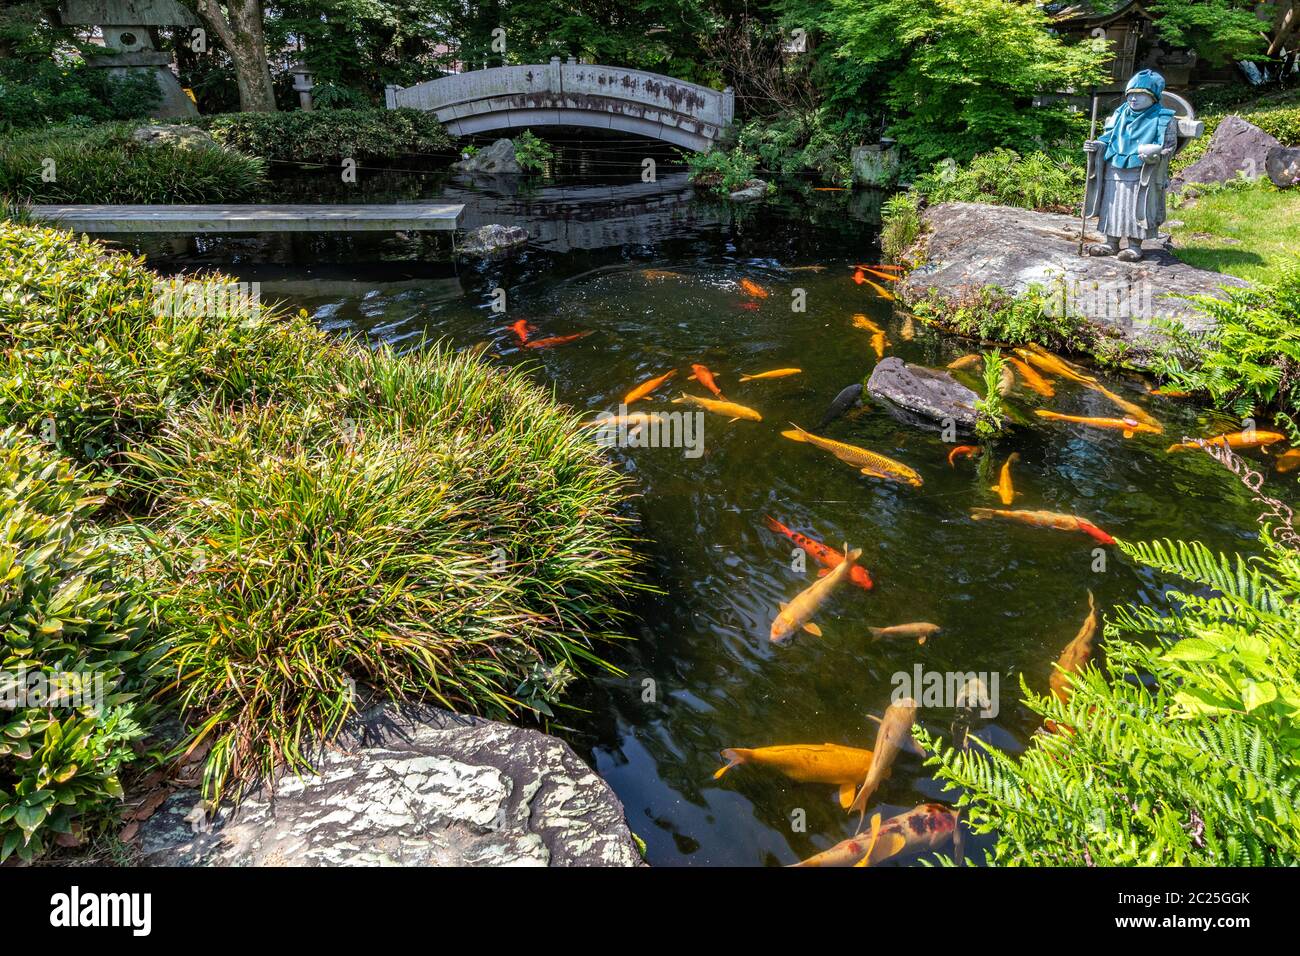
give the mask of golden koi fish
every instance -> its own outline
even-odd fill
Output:
[[[1011,465],[1020,458],[1018,453],[1012,453],[1006,460],[1001,470],[998,483],[990,488],[997,492],[1003,505],[1011,505],[1016,494],[1011,477]]]
[[[869,771],[873,756],[870,750],[825,743],[820,745],[793,745],[756,748],[729,748],[721,751],[721,756],[729,762],[714,774],[714,779],[720,778],[729,770],[742,764],[750,763],[773,768],[794,781],[835,785],[840,788],[839,797],[841,806],[847,809],[853,798],[858,783]]]
[[[754,380],[782,378],[800,374],[802,370],[798,368],[782,368],[756,374],[740,376],[739,381],[744,382]]]
[[[1093,390],[1097,391],[1130,416],[1155,429],[1158,433],[1163,431],[1163,425],[1143,408],[1121,397],[1104,386],[1094,377],[1086,374],[1059,357],[1054,355],[1036,344],[1030,344],[1027,349],[1016,349],[1018,355],[1047,372],[1066,378]]]
[[[846,543],[845,548],[846,556],[845,560],[805,589],[788,604],[782,604],[778,614],[771,624],[770,640],[778,644],[788,642],[798,630],[802,629],[815,636],[821,636],[821,629],[810,620],[830,595],[832,591],[848,577],[850,569],[861,555],[861,549],[849,550]]]
[[[912,341],[915,337],[915,330],[914,319],[910,314],[906,314],[900,330],[901,337],[906,341]]]
[[[782,436],[794,441],[808,443],[833,455],[843,462],[859,469],[861,473],[873,477],[905,483],[914,487],[921,487],[923,483],[920,475],[906,465],[874,452],[834,440],[814,435],[794,424],[794,429],[781,432]]]
[[[663,420],[662,413],[633,412],[624,414],[607,414],[587,423],[588,427],[598,428],[623,426],[628,428],[639,427]]]
[[[883,358],[886,346],[889,344],[884,332],[878,332],[872,335],[871,345],[878,361]]]
[[[865,816],[867,803],[878,788],[900,750],[905,748],[911,740],[911,732],[917,709],[917,702],[909,696],[891,704],[886,710],[878,730],[872,764],[850,808],[859,812],[861,821]]]
[[[1089,613],[1075,637],[1063,651],[1049,679],[1050,691],[1062,702],[1068,701],[1070,695],[1068,686],[1070,676],[1080,673],[1093,654],[1093,645],[1097,632],[1098,619],[1094,597],[1090,589],[1088,593]]]
[[[997,518],[1014,521],[1040,527],[1046,527],[1066,531],[1077,531],[1085,533],[1104,544],[1115,544],[1115,539],[1087,520],[1076,516],[1044,511],[1008,510],[985,508],[974,508],[971,512],[972,519],[977,521],[992,518]]]
[[[1008,365],[1004,364],[1001,369],[997,390],[999,395],[1003,397],[1010,395],[1015,383],[1015,377],[1013,369]]]
[[[631,405],[636,401],[650,394],[676,374],[675,368],[660,376],[647,380],[635,388],[626,395],[623,402],[624,405]]]
[[[1221,434],[1204,440],[1211,444],[1225,444],[1231,448],[1250,448],[1265,447],[1274,443],[1285,440],[1286,436],[1277,432],[1256,430],[1242,432]],[[1194,441],[1173,444],[1167,449],[1168,453],[1186,450],[1197,450],[1201,447]]]
[[[672,278],[681,278],[681,274],[676,272],[649,268],[651,269],[646,269],[640,270],[640,274],[644,279],[655,281]]]
[[[1027,386],[1038,394],[1045,397],[1051,397],[1055,396],[1055,390],[1051,383],[1024,361],[1013,356],[1008,356],[1008,360],[1024,381]]]
[[[917,806],[908,812],[892,817],[878,826],[878,817],[873,819],[872,833],[867,836],[854,836],[793,866],[800,867],[871,866],[906,853],[939,850],[952,838],[957,826],[957,813],[948,807],[933,802]]]
[[[958,370],[973,366],[983,361],[982,355],[975,353],[971,353],[960,357],[947,365],[948,370]]]
[[[859,328],[874,333],[883,334],[884,330],[880,326],[863,314],[855,314],[852,319],[854,327]]]
[[[708,399],[683,393],[681,397],[672,400],[674,404],[686,402],[698,405],[708,411],[728,418],[732,421],[740,419],[757,422],[762,422],[762,415],[755,410],[734,402]]]
[[[919,644],[924,644],[927,639],[940,631],[941,627],[935,624],[924,622],[914,622],[881,628],[877,627],[868,627],[874,641],[892,638],[916,638]]]
[[[1134,418],[1117,419],[1068,415],[1048,410],[1038,409],[1035,413],[1040,417],[1051,420],[1082,424],[1094,427],[1114,429],[1120,430],[1124,438],[1131,438],[1135,434],[1140,432],[1145,433],[1160,434],[1161,429],[1140,422]]]
[[[1289,472],[1300,466],[1300,449],[1290,449],[1280,454],[1275,461],[1275,468],[1280,473],[1284,473]]]

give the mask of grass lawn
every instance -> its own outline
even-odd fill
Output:
[[[1169,211],[1169,220],[1183,224],[1171,228],[1176,256],[1194,266],[1230,274],[1254,282],[1273,277],[1300,247],[1300,189],[1277,190],[1265,180],[1249,188],[1233,187],[1211,191]]]

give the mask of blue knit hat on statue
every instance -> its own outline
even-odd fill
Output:
[[[1151,70],[1147,69],[1139,72],[1132,77],[1126,87],[1126,94],[1136,92],[1145,92],[1151,95],[1156,102],[1159,103],[1166,87],[1166,82],[1162,75]]]

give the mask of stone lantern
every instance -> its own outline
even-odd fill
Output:
[[[99,26],[103,34],[105,54],[88,58],[88,66],[108,70],[116,76],[144,73],[152,75],[163,97],[153,113],[158,117],[190,117],[199,115],[195,104],[181,87],[175,73],[170,69],[171,55],[154,48],[148,28],[168,26],[196,27],[199,23],[194,14],[174,0],[62,0],[60,12],[63,23],[70,26]]]
[[[293,77],[292,86],[293,90],[298,93],[301,109],[305,111],[313,110],[312,91],[314,84],[313,75],[310,68],[302,62],[298,62],[288,68]]]

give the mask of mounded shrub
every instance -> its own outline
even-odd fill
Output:
[[[335,163],[345,158],[361,160],[388,159],[413,155],[453,158],[452,139],[433,113],[414,109],[359,108],[265,113],[221,114],[203,118],[201,122],[219,143],[244,153],[274,162]]]

